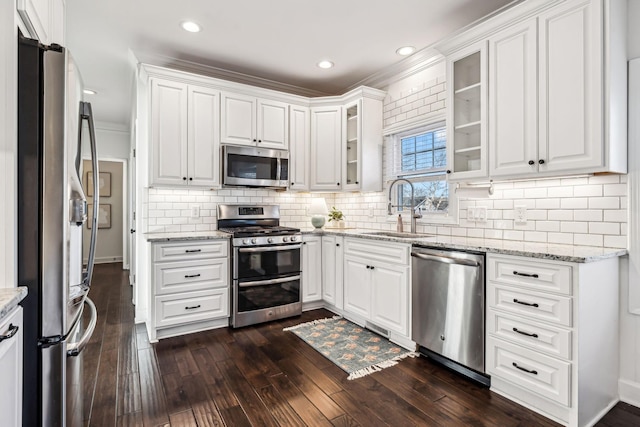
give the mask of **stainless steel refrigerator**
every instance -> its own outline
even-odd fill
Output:
[[[23,426],[53,426],[80,425],[82,421],[82,369],[81,352],[92,334],[96,320],[95,306],[87,297],[92,278],[96,239],[99,196],[97,175],[98,171],[91,105],[82,101],[82,83],[77,69],[66,49],[56,45],[45,46],[36,41],[19,36],[18,49],[18,266],[19,285],[27,286],[29,291],[24,301],[24,331]],[[87,219],[87,202],[82,186],[82,147],[85,133],[89,136],[93,165],[93,216]],[[88,263],[83,267],[82,254],[82,232],[89,232],[86,221],[91,223],[91,244]],[[88,321],[82,322],[84,307],[89,309]],[[88,124],[87,131],[83,131],[83,122]]]

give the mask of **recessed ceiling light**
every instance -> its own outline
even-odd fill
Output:
[[[415,47],[411,46],[405,46],[396,50],[396,53],[400,55],[405,56],[409,55],[415,52]]]
[[[196,23],[191,21],[185,21],[181,23],[181,27],[186,31],[194,33],[200,32],[201,31],[201,27]]]
[[[96,95],[97,93],[97,91],[89,89],[84,89],[83,92],[84,94],[91,95]]]
[[[332,68],[334,65],[334,63],[330,61],[326,60],[324,60],[317,63],[317,66],[324,69]]]

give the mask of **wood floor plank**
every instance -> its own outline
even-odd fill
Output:
[[[331,420],[332,425],[336,427],[354,427],[359,426],[361,425],[350,416],[346,414],[335,419]]]
[[[172,414],[169,417],[171,426],[188,427],[198,427],[198,425],[193,414],[191,410],[181,412]]]
[[[201,374],[208,386],[208,390],[209,394],[213,399],[220,410],[239,406],[239,403],[234,393],[231,389],[232,385],[227,383],[224,377],[218,367],[215,360],[208,359],[208,353],[206,349],[197,349],[193,351],[194,357],[201,368]]]
[[[96,384],[96,388],[94,400],[94,408],[91,413],[90,424],[94,426],[115,425],[117,414],[116,402],[117,392],[117,370],[118,352],[117,347],[111,347],[111,349],[102,351],[98,370],[99,376]]]
[[[139,369],[143,419],[145,425],[156,426],[169,422],[162,382],[155,357],[154,349],[143,349],[138,351]]]
[[[258,390],[259,395],[272,415],[279,425],[294,426],[304,427],[306,425],[284,398],[280,394],[273,385],[270,385],[263,387]]]
[[[186,411],[190,408],[189,400],[183,386],[183,377],[178,373],[170,373],[172,374],[162,375],[162,382],[164,386],[164,391],[166,402],[166,410],[169,415]]]
[[[142,412],[134,412],[136,413],[131,413],[120,415],[117,417],[116,427],[144,427]]]
[[[235,406],[233,407],[225,408],[221,410],[221,414],[227,426],[240,427],[253,427],[242,408],[239,406]]]
[[[200,374],[195,376],[183,377],[183,382],[187,397],[189,401],[196,422],[199,427],[217,427],[224,426],[224,422],[214,400],[208,390],[207,385],[204,379]]]
[[[118,393],[117,400],[118,416],[140,412],[142,408],[140,390],[139,375],[136,371],[135,373],[124,375],[118,377]]]
[[[302,394],[286,375],[281,374],[270,377],[270,382],[296,412],[299,417],[309,426],[332,426],[328,420],[308,398]]]
[[[332,394],[331,397],[341,408],[362,426],[389,426],[383,420],[376,416],[374,412],[368,410],[367,407],[363,407],[360,403],[351,397],[346,391],[343,390],[339,392]]]
[[[262,401],[254,389],[237,367],[231,360],[224,360],[226,361],[216,362],[216,364],[227,381],[233,385],[234,393],[246,415],[253,425],[266,426],[278,426],[275,420],[270,414]]]

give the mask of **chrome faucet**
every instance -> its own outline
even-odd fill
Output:
[[[414,192],[414,187],[412,183],[408,180],[404,178],[398,178],[391,183],[389,187],[388,206],[388,215],[392,215],[392,207],[407,207],[404,205],[392,205],[391,199],[392,191],[393,186],[400,181],[403,181],[410,185],[411,189],[411,199],[410,203],[411,213],[410,232],[414,234],[416,233],[416,219],[421,218],[422,216],[419,209],[422,204],[426,201],[426,199],[421,202],[417,205],[415,205]]]

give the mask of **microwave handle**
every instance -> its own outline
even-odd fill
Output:
[[[276,182],[281,180],[281,159],[279,156],[277,159]]]

